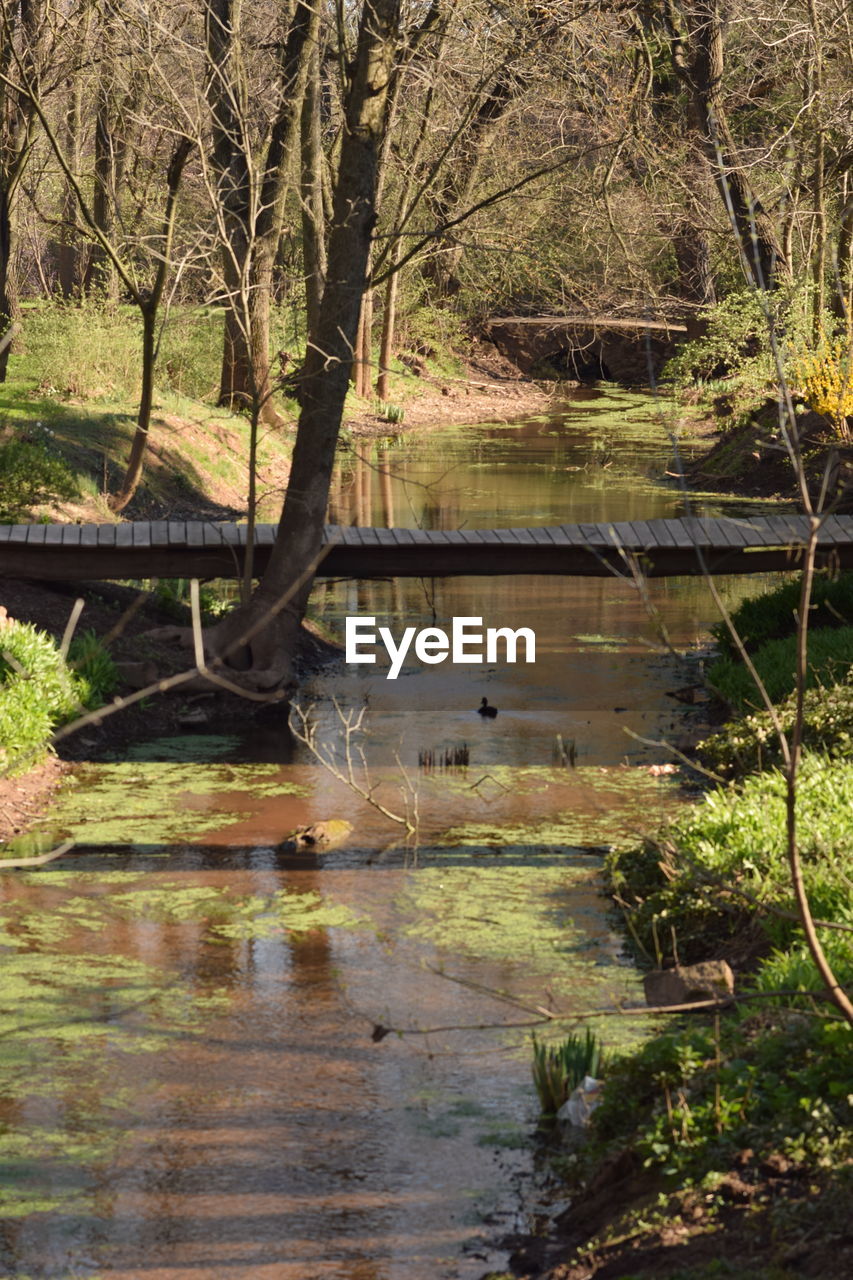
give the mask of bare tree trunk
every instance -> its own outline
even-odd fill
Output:
[[[139,300],[143,324],[141,391],[136,427],[126,470],[120,491],[110,499],[110,507],[115,512],[123,511],[135,494],[142,477],[148,441],[153,404],[154,378],[157,354],[156,329],[159,309],[169,270],[178,192],[184,168],[192,147],[190,139],[181,139],[172,156],[167,175],[167,195],[161,235],[162,247],[152,289]]]
[[[255,174],[248,129],[247,90],[235,42],[240,30],[242,0],[206,0],[206,28],[208,71],[207,93],[213,124],[213,162],[217,177],[223,224],[223,273],[226,291],[226,318],[219,403],[235,407],[251,407],[265,422],[279,421],[271,397],[269,342],[272,278],[281,232],[287,176],[297,134],[309,57],[319,29],[320,6],[297,0],[280,63],[280,107],[272,128],[261,174]]]
[[[0,35],[0,165],[0,338],[7,338],[0,350],[0,384],[6,380],[11,343],[7,336],[17,316],[18,302],[12,259],[13,200],[27,164],[36,133],[37,116],[33,96],[38,90],[41,68],[41,48],[45,29],[43,0],[28,0],[18,6],[8,6],[3,13],[3,26]],[[25,88],[14,88],[5,77],[17,62]],[[16,58],[12,44],[19,36],[21,45]]]
[[[379,364],[379,372],[376,389],[377,398],[384,403],[388,400],[389,387],[390,364],[393,357],[396,331],[397,300],[399,284],[399,272],[393,269],[387,281],[385,298]]]
[[[320,99],[321,89],[320,80],[321,62],[319,45],[316,40],[310,54],[301,121],[301,182],[303,249],[306,294],[307,334],[309,344],[316,335],[326,271],[325,219],[323,197],[323,157],[321,141]]]
[[[448,170],[443,190],[432,202],[434,215],[438,224],[449,222],[470,201],[481,165],[502,118],[524,83],[510,67],[505,67],[500,73],[478,104],[463,138],[461,152]],[[446,232],[436,238],[434,251],[424,262],[424,273],[434,286],[435,295],[442,300],[452,297],[460,290],[459,270],[464,250],[454,232]]]
[[[848,195],[841,214],[836,250],[835,277],[831,300],[833,313],[838,319],[845,320],[850,323],[853,316],[853,195]]]
[[[73,191],[66,181],[63,199],[63,222],[57,254],[57,263],[59,290],[64,298],[77,296],[82,283],[81,248],[77,227],[77,202]],[[66,147],[70,165],[75,172],[80,172],[82,113],[82,84],[79,76],[75,76],[68,82],[69,100],[66,116]]]
[[[0,336],[6,337],[14,320],[17,307],[17,300],[11,261],[12,236],[9,204],[6,187],[0,185]],[[7,374],[11,342],[5,341],[0,350],[0,383],[5,382]]]
[[[290,662],[321,549],[334,459],[350,373],[374,225],[378,151],[383,133],[385,99],[394,58],[401,0],[366,0],[362,10],[357,50],[348,93],[330,239],[327,282],[322,302],[316,345],[307,351],[303,381],[303,400],[287,493],[269,565],[248,609],[235,612],[214,639],[219,653],[246,637],[252,658],[251,682],[258,687],[274,687],[289,678]]]
[[[108,84],[103,77],[99,86],[95,128],[94,184],[92,198],[92,211],[96,224],[107,239],[112,239],[114,223],[114,202],[116,193],[115,172],[115,157],[113,149],[113,113]],[[99,243],[95,241],[92,245],[86,276],[86,291],[102,293],[109,302],[118,301],[118,279],[114,264]]]
[[[363,295],[355,358],[355,391],[362,398],[370,398],[372,394],[372,342],[374,311],[373,303],[374,299],[373,290],[368,286]],[[369,262],[366,270],[369,276]]]
[[[724,47],[719,0],[688,0],[684,7],[690,50],[686,51],[676,27],[673,3],[668,2],[666,8],[671,38],[671,51],[675,70],[689,87],[702,145],[709,160],[717,187],[731,217],[740,247],[745,273],[760,288],[769,290],[791,273],[773,222],[762,205],[740,160],[729,128],[723,93]]]

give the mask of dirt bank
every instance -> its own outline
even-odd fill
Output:
[[[400,400],[405,415],[401,423],[392,423],[374,414],[357,414],[347,420],[345,425],[356,436],[374,436],[457,423],[501,422],[548,411],[559,389],[567,383],[538,382],[524,376],[514,364],[500,353],[494,345],[482,340],[473,340],[464,360],[464,375],[457,377],[439,377],[429,372],[424,362],[412,361],[411,392]]]
[[[67,763],[55,757],[51,757],[21,777],[13,778],[0,778],[0,842],[5,842],[27,831],[46,813],[55,792],[62,782],[70,767]]]

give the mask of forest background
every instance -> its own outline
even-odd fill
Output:
[[[706,380],[736,371],[752,396],[778,380],[781,345],[793,379],[844,436],[849,402],[853,136],[850,94],[853,42],[849,9],[837,0],[729,7],[720,0],[649,3],[460,4],[403,2],[242,4],[237,0],[158,4],[132,0],[50,5],[41,0],[3,2],[0,38],[0,276],[1,378],[16,347],[41,336],[41,388],[58,397],[76,389],[63,338],[74,310],[78,344],[119,325],[139,346],[130,371],[139,410],[119,475],[103,463],[102,487],[115,517],[133,503],[149,451],[156,387],[176,388],[246,414],[248,521],[255,518],[258,452],[264,433],[283,429],[283,392],[298,403],[299,421],[276,549],[251,600],[249,565],[243,606],[209,640],[219,657],[241,652],[247,683],[267,689],[284,682],[320,549],[347,385],[386,408],[393,378],[494,313],[588,313],[685,320],[694,342],[681,357],[681,374]],[[32,470],[37,435],[5,455],[13,474]],[[211,335],[219,349],[212,374]]]

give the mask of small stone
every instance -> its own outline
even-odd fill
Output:
[[[158,678],[157,668],[153,662],[137,662],[130,661],[116,663],[116,670],[122,682],[132,689],[142,689],[156,682]]]
[[[695,1003],[715,999],[725,999],[734,992],[734,974],[726,961],[708,961],[688,966],[680,966],[667,970],[654,970],[644,975],[643,981],[647,1005],[657,1007]]]

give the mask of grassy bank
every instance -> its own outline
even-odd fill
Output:
[[[66,468],[75,489],[73,496],[60,491],[58,503],[36,505],[36,514],[53,506],[62,518],[112,519],[105,496],[116,488],[124,470],[135,425],[140,386],[140,328],[137,314],[130,308],[41,302],[23,307],[20,333],[0,399],[0,433],[4,441],[26,442]],[[248,419],[215,406],[222,327],[221,313],[209,308],[174,312],[164,332],[158,365],[154,413],[143,485],[127,516],[199,513],[221,519],[244,510],[247,490]],[[259,445],[261,488],[279,508],[289,469],[291,436],[284,430],[265,433]],[[282,399],[283,417],[295,420],[296,404]]]
[[[10,520],[54,512],[67,519],[112,519],[105,497],[119,485],[130,449],[140,391],[141,328],[138,313],[130,307],[40,301],[23,305],[16,347],[0,397],[0,519]],[[246,511],[249,417],[217,407],[223,326],[220,308],[174,308],[163,331],[157,368],[154,412],[142,488],[126,513],[127,517],[198,514],[212,518],[238,517]],[[389,404],[361,400],[351,392],[345,409],[348,420],[376,431],[399,430],[409,404],[434,401],[451,409],[464,395],[464,363],[457,353],[467,341],[457,326],[448,328],[426,313],[408,336],[414,354],[393,360]],[[283,383],[274,397],[282,425],[260,432],[258,459],[261,518],[277,519],[288,477],[293,432],[300,408]],[[274,312],[272,341],[286,377],[303,359],[305,339],[292,313],[283,307]],[[44,477],[43,487],[23,495],[30,500],[21,503],[21,476],[35,471]],[[12,444],[27,455],[17,460],[10,455],[6,484],[2,456]],[[18,495],[16,504],[4,503],[4,492]],[[472,421],[481,406],[470,405]]]
[[[785,779],[776,766],[779,753],[768,712],[737,715],[704,745],[704,758],[737,780],[713,787],[684,815],[635,848],[609,856],[608,884],[623,912],[627,938],[642,965],[653,967],[726,959],[736,973],[736,1002],[723,1012],[676,1017],[638,1052],[618,1059],[607,1071],[602,1104],[593,1115],[592,1136],[572,1170],[575,1204],[562,1223],[559,1269],[547,1273],[561,1278],[646,1275],[787,1277],[850,1275],[853,1253],[847,1225],[853,1187],[853,1038],[845,1021],[828,1000],[799,925],[786,855]],[[853,708],[848,678],[853,660],[853,578],[819,584],[814,619],[809,653],[813,686],[806,700],[806,751],[800,772],[797,797],[798,839],[806,886],[823,947],[841,985],[853,988],[853,897],[849,872],[853,838],[853,764],[848,760]],[[747,600],[733,618],[761,675],[775,691],[784,725],[792,724],[794,583],[754,603]],[[720,635],[720,658],[711,675],[729,690],[731,707],[748,707],[747,685],[725,636]]]

